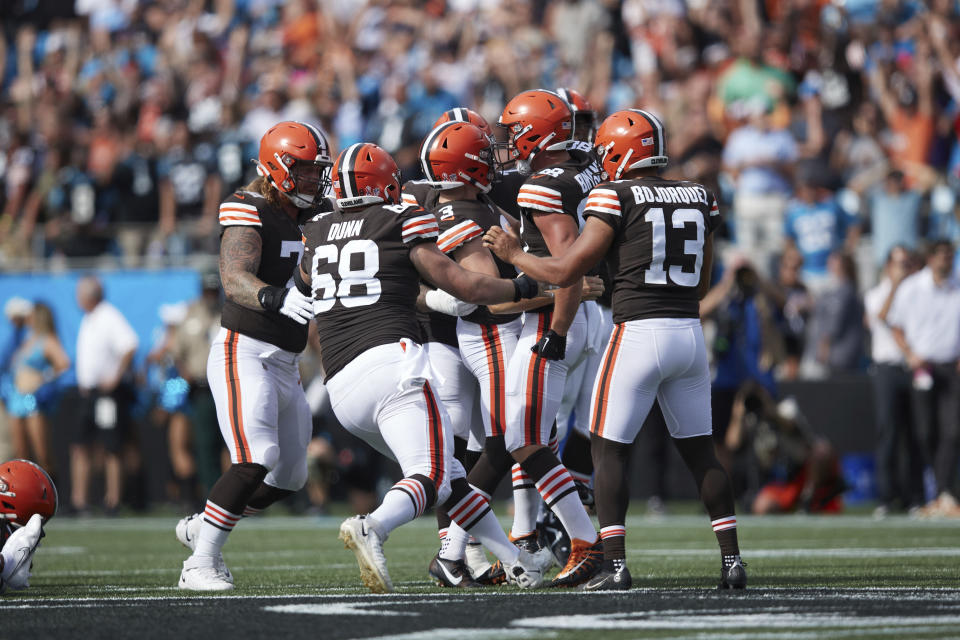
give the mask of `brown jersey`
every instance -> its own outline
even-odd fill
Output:
[[[421,311],[417,309],[417,319],[420,326],[422,343],[439,342],[458,349],[459,345],[456,331],[457,317],[433,311]],[[437,205],[439,190],[428,181],[412,180],[405,183],[402,188],[402,201],[407,204],[419,206],[433,213]]]
[[[580,207],[590,190],[600,182],[602,177],[602,169],[593,155],[575,154],[569,161],[540,170],[529,177],[520,188],[517,198],[517,202],[521,210],[521,238],[527,251],[534,255],[542,257],[551,255],[544,239],[535,222],[535,215],[545,213],[563,214],[570,216],[579,229],[580,223]]]
[[[721,219],[715,198],[703,185],[688,181],[675,181],[654,177],[604,182],[590,192],[583,214],[585,218],[593,216],[610,225],[616,234],[606,258],[613,284],[612,306],[614,323],[650,318],[695,318],[699,316],[698,288],[703,260],[703,246],[707,236],[719,227]]]
[[[474,239],[480,238],[489,228],[495,225],[506,226],[506,222],[501,220],[500,211],[490,202],[483,200],[461,200],[437,205],[434,211],[439,223],[440,233],[437,243],[442,252],[452,257],[455,251]],[[481,306],[463,319],[480,324],[500,324],[511,321],[519,317],[520,313],[497,315],[491,314],[486,306]],[[516,269],[493,255],[499,273],[499,277],[509,279],[516,276]]]
[[[222,233],[228,226],[252,226],[262,238],[261,259],[255,276],[267,284],[284,288],[293,286],[293,274],[298,265],[303,249],[301,232],[297,222],[282,209],[271,204],[259,193],[247,191],[237,191],[225,199],[219,209],[219,221]],[[244,335],[267,342],[285,350],[299,353],[304,349],[307,339],[307,327],[278,313],[261,309],[251,309],[227,299],[224,305],[220,325]]]
[[[420,275],[410,259],[410,249],[422,242],[436,243],[438,229],[435,216],[418,206],[400,203],[396,205],[377,204],[357,210],[324,212],[316,216],[304,226],[305,249],[302,261],[304,271],[310,273],[322,363],[328,380],[361,353],[373,347],[407,338],[419,342],[420,332],[416,318],[415,305],[419,290]]]

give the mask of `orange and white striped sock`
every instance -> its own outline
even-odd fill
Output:
[[[196,556],[214,558],[218,556],[226,542],[229,535],[242,516],[228,511],[208,499],[203,514],[203,519],[200,529],[194,554]]]

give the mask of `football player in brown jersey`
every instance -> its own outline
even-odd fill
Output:
[[[587,220],[580,236],[562,256],[542,257],[523,252],[516,237],[496,227],[485,234],[484,245],[531,276],[566,286],[606,257],[613,280],[613,319],[615,324],[594,389],[590,412],[597,509],[604,549],[603,570],[584,587],[593,590],[628,589],[632,583],[625,559],[625,516],[628,503],[627,453],[655,399],[659,402],[674,443],[694,477],[721,549],[721,588],[745,588],[747,579],[738,546],[733,494],[729,478],[714,454],[710,406],[710,376],[699,316],[699,302],[709,287],[713,232],[721,221],[715,198],[707,189],[693,182],[664,180],[657,173],[667,162],[664,126],[654,114],[639,110],[625,110],[609,116],[600,127],[596,139],[608,180],[592,190],[583,213]]]
[[[493,185],[494,169],[491,138],[477,126],[454,121],[443,124],[433,130],[422,145],[420,155],[423,172],[438,191],[434,212],[438,219],[440,234],[437,242],[439,249],[467,269],[495,277],[507,278],[517,275],[513,267],[494,258],[481,244],[482,233],[493,225],[508,224],[512,220],[484,196]],[[504,436],[506,428],[506,364],[514,352],[521,328],[520,313],[514,310],[504,313],[504,305],[482,306],[455,321],[456,361],[466,368],[472,387],[479,383],[482,429],[474,438],[484,445],[482,452],[468,470],[469,483],[489,498],[512,465],[512,459],[505,447]],[[467,541],[465,532],[454,524],[450,528],[435,562],[463,562]],[[532,549],[542,570],[548,570],[553,561],[548,552]],[[444,391],[472,398],[473,388],[468,389],[462,384]],[[481,582],[502,577],[502,571],[496,566],[479,577]],[[543,298],[523,304],[544,305],[550,298]]]
[[[184,564],[179,583],[181,589],[207,591],[232,590],[233,580],[220,551],[240,518],[252,515],[301,488],[307,479],[306,449],[312,429],[311,415],[300,380],[297,360],[307,341],[307,325],[313,314],[308,288],[299,291],[294,281],[303,247],[298,217],[321,201],[330,184],[331,154],[325,135],[312,125],[288,121],[272,126],[261,139],[257,164],[260,177],[245,188],[227,197],[218,210],[221,229],[220,274],[226,299],[221,318],[222,327],[211,345],[207,369],[208,382],[215,401],[221,432],[229,450],[232,464],[212,488],[202,514],[194,514],[177,523],[176,537],[193,552]]]
[[[572,541],[568,562],[550,585],[555,586],[575,586],[589,579],[600,568],[601,552],[598,535],[580,500],[574,481],[549,445],[568,370],[583,357],[587,338],[587,327],[579,289],[576,284],[555,290],[553,304],[525,312],[516,351],[507,366],[507,419],[506,446],[519,465],[513,472],[515,515],[511,536],[522,544],[537,548],[536,518],[541,498],[560,520]],[[508,102],[498,123],[507,130],[507,142],[497,145],[498,159],[514,161],[521,173],[529,176],[519,190],[517,201],[521,214],[521,234],[526,250],[537,256],[562,255],[575,240],[579,229],[579,208],[590,189],[600,181],[601,169],[595,159],[570,153],[578,144],[572,137],[573,119],[567,103],[552,91],[538,90],[523,92]]]
[[[357,557],[363,582],[376,593],[393,590],[382,546],[391,531],[438,503],[456,524],[477,538],[502,561],[507,578],[524,587],[536,587],[543,577],[530,556],[510,543],[489,507],[488,499],[468,484],[462,465],[453,457],[452,426],[433,388],[435,381],[420,340],[415,308],[421,277],[467,302],[489,304],[537,296],[536,283],[524,277],[509,281],[465,270],[437,249],[438,226],[435,216],[416,205],[400,203],[399,170],[390,155],[374,144],[358,143],[342,151],[334,166],[334,187],[337,209],[317,216],[304,226],[305,250],[299,277],[310,284],[326,383],[335,415],[347,429],[399,463],[404,474],[372,513],[343,521],[339,536]],[[437,568],[448,582],[458,585],[470,575],[454,574],[442,562]]]
[[[482,440],[471,436],[471,426],[475,420],[479,426],[478,386],[476,380],[461,360],[457,335],[457,318],[474,312],[478,306],[460,301],[441,289],[432,288],[428,283],[422,283],[418,304],[427,309],[418,309],[417,315],[421,330],[422,344],[433,368],[442,382],[435,389],[449,416],[454,438],[454,455],[464,466],[468,472],[480,454]],[[436,181],[428,172],[425,179],[408,181],[402,187],[402,202],[420,206],[435,214],[441,190],[449,187]],[[451,122],[478,127],[486,135],[492,135],[489,125],[484,118],[474,111],[466,108],[456,108],[444,112],[436,121],[426,139],[431,139],[435,130]],[[452,571],[480,575],[490,570],[490,564],[481,550],[474,545],[471,556],[476,559],[476,571],[467,571],[462,562],[462,554],[456,567],[448,566]],[[439,508],[436,512],[441,549],[448,548],[450,541],[447,537],[451,522],[445,511]],[[431,561],[430,573],[438,582],[451,586],[436,565],[446,559],[439,556]],[[468,581],[462,581],[456,586],[464,586]],[[472,442],[473,452],[467,449]]]

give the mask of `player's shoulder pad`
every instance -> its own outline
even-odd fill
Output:
[[[219,207],[218,219],[221,226],[249,226],[262,227],[261,210],[266,203],[265,199],[258,193],[247,191],[236,191],[225,199]]]
[[[456,201],[444,205],[437,210],[441,222],[445,223],[444,228],[437,241],[438,248],[445,253],[449,253],[459,248],[468,242],[483,235],[483,230],[475,220],[478,213],[478,208],[488,208],[487,204],[478,200],[474,201]]]
[[[622,215],[621,198],[621,191],[616,183],[608,182],[602,182],[595,187],[589,192],[584,210],[584,212],[591,211],[619,216]]]
[[[376,205],[382,209],[384,213],[388,212],[398,217],[401,225],[401,238],[404,243],[426,240],[436,240],[439,234],[439,225],[434,214],[417,205],[402,203],[393,205],[386,204]]]
[[[568,169],[559,166],[542,169],[529,177],[520,188],[517,197],[517,204],[522,208],[532,209],[552,213],[563,213],[563,194],[571,180],[567,175]]]
[[[438,191],[434,185],[427,181],[423,180],[409,180],[403,184],[401,191],[402,203],[426,207],[436,200],[436,196]]]

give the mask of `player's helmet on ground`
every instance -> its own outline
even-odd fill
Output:
[[[420,162],[427,180],[440,189],[456,188],[466,183],[473,185],[485,193],[490,190],[494,177],[492,141],[479,127],[467,122],[450,121],[437,127],[428,134],[420,149]]]
[[[572,113],[565,100],[554,92],[540,89],[522,92],[507,103],[497,123],[506,129],[506,142],[494,145],[498,160],[504,163],[516,160],[518,169],[522,174],[530,173],[530,163],[539,152],[565,150],[573,146],[573,128]]]
[[[668,162],[665,146],[665,131],[662,122],[650,112],[636,109],[629,109],[616,112],[605,119],[597,131],[595,143],[603,168],[610,180],[617,180],[627,171],[638,168],[667,166]]]
[[[394,159],[385,150],[373,143],[356,143],[341,152],[333,166],[333,188],[338,208],[346,208],[383,202],[396,203],[401,200],[400,172]]]
[[[493,132],[487,120],[476,111],[466,108],[459,107],[444,112],[433,125],[434,129],[447,122],[468,122],[480,128],[488,136],[493,137]]]
[[[321,130],[309,124],[292,121],[284,121],[273,126],[265,133],[260,142],[257,164],[258,174],[268,179],[272,185],[298,208],[309,208],[327,194],[331,184],[330,174],[332,159],[329,142]]]
[[[593,142],[597,125],[597,114],[589,101],[578,91],[568,88],[557,88],[556,93],[567,102],[573,114],[573,139],[581,141]]]
[[[54,516],[58,507],[58,497],[56,488],[51,478],[43,468],[31,461],[16,458],[0,465],[0,546],[12,532],[12,527],[25,526],[32,515],[39,513],[45,522]]]

